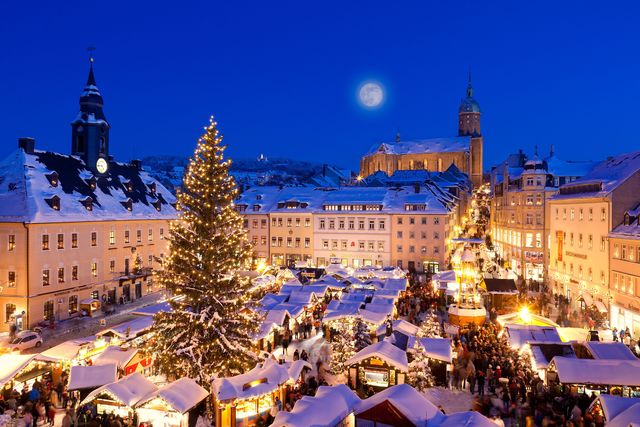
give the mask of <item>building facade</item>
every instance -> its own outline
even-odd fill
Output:
[[[395,142],[388,142],[376,144],[369,152],[362,157],[360,164],[360,177],[366,177],[380,171],[384,172],[388,175],[392,175],[396,170],[423,170],[441,172],[454,165],[469,177],[475,187],[482,185],[483,163],[483,138],[481,132],[480,121],[481,111],[478,103],[473,96],[473,88],[469,79],[466,96],[461,102],[458,111],[458,137],[402,141],[398,135]]]
[[[560,187],[558,193],[549,199],[549,256],[548,274],[550,283],[553,290],[568,297],[576,309],[593,304],[601,310],[609,309],[611,298],[610,256],[611,247],[608,237],[614,225],[622,224],[626,212],[634,208],[637,203],[637,190],[640,186],[640,151],[612,157],[598,164],[588,173],[578,180]]]
[[[14,325],[25,329],[44,321],[56,321],[82,315],[82,301],[97,300],[105,304],[125,303],[159,290],[152,277],[153,269],[161,267],[162,256],[167,250],[166,236],[170,220],[176,218],[175,199],[171,193],[143,170],[140,162],[118,163],[109,156],[109,125],[102,111],[102,97],[96,85],[92,66],[88,80],[80,99],[80,112],[72,124],[72,155],[36,150],[33,138],[20,138],[18,149],[0,163],[0,306],[3,310],[0,330],[7,331]]]
[[[547,249],[546,209],[549,198],[557,192],[559,186],[573,181],[585,174],[595,165],[591,162],[567,162],[556,158],[552,151],[548,157],[541,159],[536,155],[527,161],[526,155],[521,152],[511,155],[500,165],[491,169],[491,184],[493,196],[491,203],[491,226],[493,242],[497,253],[507,267],[524,280],[544,281],[548,256]]]

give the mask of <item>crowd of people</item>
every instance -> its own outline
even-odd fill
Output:
[[[75,404],[74,397],[68,395],[65,387],[66,377],[62,378],[57,384],[53,383],[51,376],[47,374],[41,380],[35,379],[30,388],[25,384],[21,391],[16,390],[10,383],[2,390],[0,405],[0,415],[7,419],[14,419],[17,427],[29,427],[53,425],[58,411]]]

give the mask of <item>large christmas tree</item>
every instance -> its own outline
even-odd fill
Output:
[[[170,250],[163,269],[157,273],[157,280],[176,296],[183,296],[171,301],[172,310],[155,315],[153,330],[154,334],[147,348],[161,372],[170,377],[191,377],[207,388],[212,379],[240,374],[253,367],[258,356],[252,351],[252,339],[260,323],[254,313],[247,309],[250,283],[237,275],[237,270],[246,264],[251,254],[251,247],[247,240],[242,218],[233,207],[238,193],[236,184],[229,174],[230,161],[223,158],[225,146],[221,145],[222,138],[212,117],[184,174],[182,187],[176,196],[179,218],[171,223],[169,237]]]
[[[331,322],[330,326],[332,331],[331,338],[331,351],[330,370],[335,375],[343,375],[348,367],[344,363],[357,353],[355,349],[354,328],[355,323],[352,317],[335,321]]]

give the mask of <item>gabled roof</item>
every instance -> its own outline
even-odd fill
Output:
[[[130,375],[126,376],[119,380],[98,388],[87,395],[83,403],[89,402],[103,394],[109,395],[111,398],[127,407],[131,408],[144,397],[157,391],[158,387],[141,374],[137,372]]]
[[[372,146],[366,156],[380,153],[387,154],[421,154],[451,152],[469,152],[471,139],[469,136],[457,136],[455,137],[426,139],[379,143]]]
[[[117,378],[117,365],[114,363],[110,364],[89,366],[76,365],[71,367],[69,377],[68,390],[94,389],[114,382]]]
[[[595,359],[604,359],[627,360],[638,361],[638,359],[624,343],[620,342],[607,342],[585,341],[584,345]]]
[[[484,282],[487,292],[497,294],[517,294],[518,292],[515,281],[512,279],[505,279],[485,278]]]
[[[93,364],[95,365],[116,364],[119,369],[124,369],[129,362],[133,359],[138,352],[137,348],[132,348],[124,349],[118,346],[109,346],[93,360]]]
[[[408,361],[406,351],[400,349],[388,341],[381,341],[368,346],[353,356],[345,362],[345,366],[353,365],[371,357],[376,357],[382,360],[388,364],[397,368],[404,372],[408,371]]]
[[[567,358],[558,356],[553,358],[551,364],[557,372],[560,382],[566,384],[591,384],[606,385],[629,386],[640,386],[640,360],[630,361],[632,360],[580,359]]]
[[[189,378],[183,377],[156,390],[146,395],[135,404],[136,407],[142,407],[147,403],[154,399],[159,398],[166,402],[174,410],[179,413],[184,414],[196,406],[208,396],[209,392],[200,386],[193,380]]]

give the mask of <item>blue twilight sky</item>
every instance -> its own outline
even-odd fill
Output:
[[[35,136],[38,147],[69,152],[70,126],[88,70],[86,46],[96,46],[95,76],[105,100],[105,111],[111,125],[111,153],[122,160],[153,154],[189,155],[209,115],[216,114],[232,157],[281,156],[328,162],[356,169],[361,155],[375,142],[393,139],[398,129],[404,139],[455,136],[458,104],[465,91],[468,68],[472,69],[475,93],[483,111],[482,128],[485,139],[485,169],[520,147],[530,152],[537,143],[545,154],[552,143],[560,157],[597,160],[611,154],[638,149],[640,78],[639,2],[537,1],[533,2],[431,1],[212,1],[22,1],[0,1],[0,157],[14,149],[18,136]],[[384,84],[386,100],[380,109],[364,110],[356,100],[358,86],[370,78]]]

